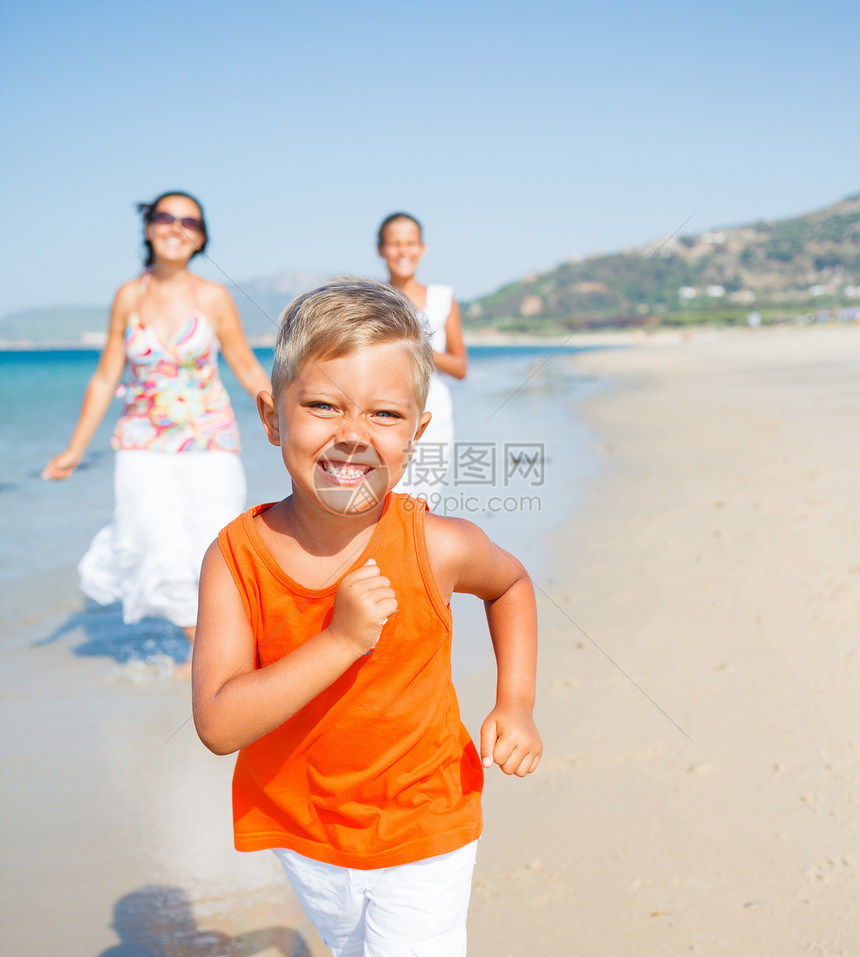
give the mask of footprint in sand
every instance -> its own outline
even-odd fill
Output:
[[[814,884],[829,884],[847,875],[853,867],[852,862],[844,856],[837,859],[829,858],[823,862],[805,871],[805,877]]]

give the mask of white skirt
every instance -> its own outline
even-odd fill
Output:
[[[115,510],[113,522],[98,532],[78,567],[83,592],[103,605],[122,601],[124,622],[131,624],[149,616],[165,618],[182,628],[196,624],[199,574],[204,553],[222,527],[244,510],[246,494],[245,476],[238,454],[220,451],[200,451],[166,453],[143,450],[119,450],[115,457]]]

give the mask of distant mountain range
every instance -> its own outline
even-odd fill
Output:
[[[860,192],[824,209],[795,218],[713,230],[694,235],[675,236],[638,248],[566,261],[552,269],[517,280],[491,294],[463,304],[466,327],[476,333],[486,330],[540,334],[584,327],[588,328],[745,322],[750,312],[758,312],[765,323],[807,314],[860,316]],[[109,308],[105,307],[57,307],[17,312],[0,317],[0,342],[12,345],[55,343],[98,346],[103,340]],[[251,341],[271,342],[281,310],[293,297],[325,280],[325,274],[308,271],[288,270],[238,283],[230,288]]]
[[[765,322],[821,311],[860,310],[860,193],[823,210],[790,219],[708,231],[697,235],[676,236],[636,249],[570,260],[546,272],[534,274],[468,304],[465,311],[468,325],[511,331],[532,332],[576,328],[584,323],[590,327],[746,321],[749,311],[757,311]]]
[[[109,306],[58,306],[12,312],[0,318],[0,346],[38,346],[45,343],[95,347],[102,344],[108,324]]]
[[[110,306],[59,306],[13,312],[0,318],[0,348],[5,344],[12,346],[50,344],[77,347],[100,347],[105,339]],[[252,343],[270,342],[276,331],[280,314],[286,304],[302,292],[319,284],[326,278],[323,274],[304,270],[285,270],[275,274],[228,286],[239,311],[248,336]]]
[[[280,315],[287,304],[298,295],[322,283],[328,278],[325,274],[304,270],[284,270],[277,273],[238,283],[228,285],[241,316],[247,334],[252,341],[271,339],[276,334]]]

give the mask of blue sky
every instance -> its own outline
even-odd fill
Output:
[[[691,215],[685,233],[762,218],[782,218],[824,206],[859,190],[856,53],[860,6],[854,2],[667,2],[441,2],[420,4],[249,2],[34,2],[4,5],[0,54],[2,158],[0,313],[55,304],[100,304],[139,268],[140,232],[133,204],[169,188],[185,188],[203,199],[209,221],[211,258],[233,279],[242,280],[288,268],[382,276],[373,241],[379,220],[402,207],[424,220],[429,251],[419,278],[452,284],[464,299],[573,256],[638,244],[670,233]],[[214,266],[202,264],[201,274],[220,278]]]

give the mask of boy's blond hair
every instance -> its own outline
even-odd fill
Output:
[[[306,361],[338,358],[370,345],[400,340],[407,348],[413,368],[412,385],[419,408],[423,412],[434,366],[433,354],[426,327],[410,299],[388,284],[378,281],[346,277],[331,281],[298,297],[283,312],[280,319],[272,373],[273,396],[277,397],[296,377]]]

